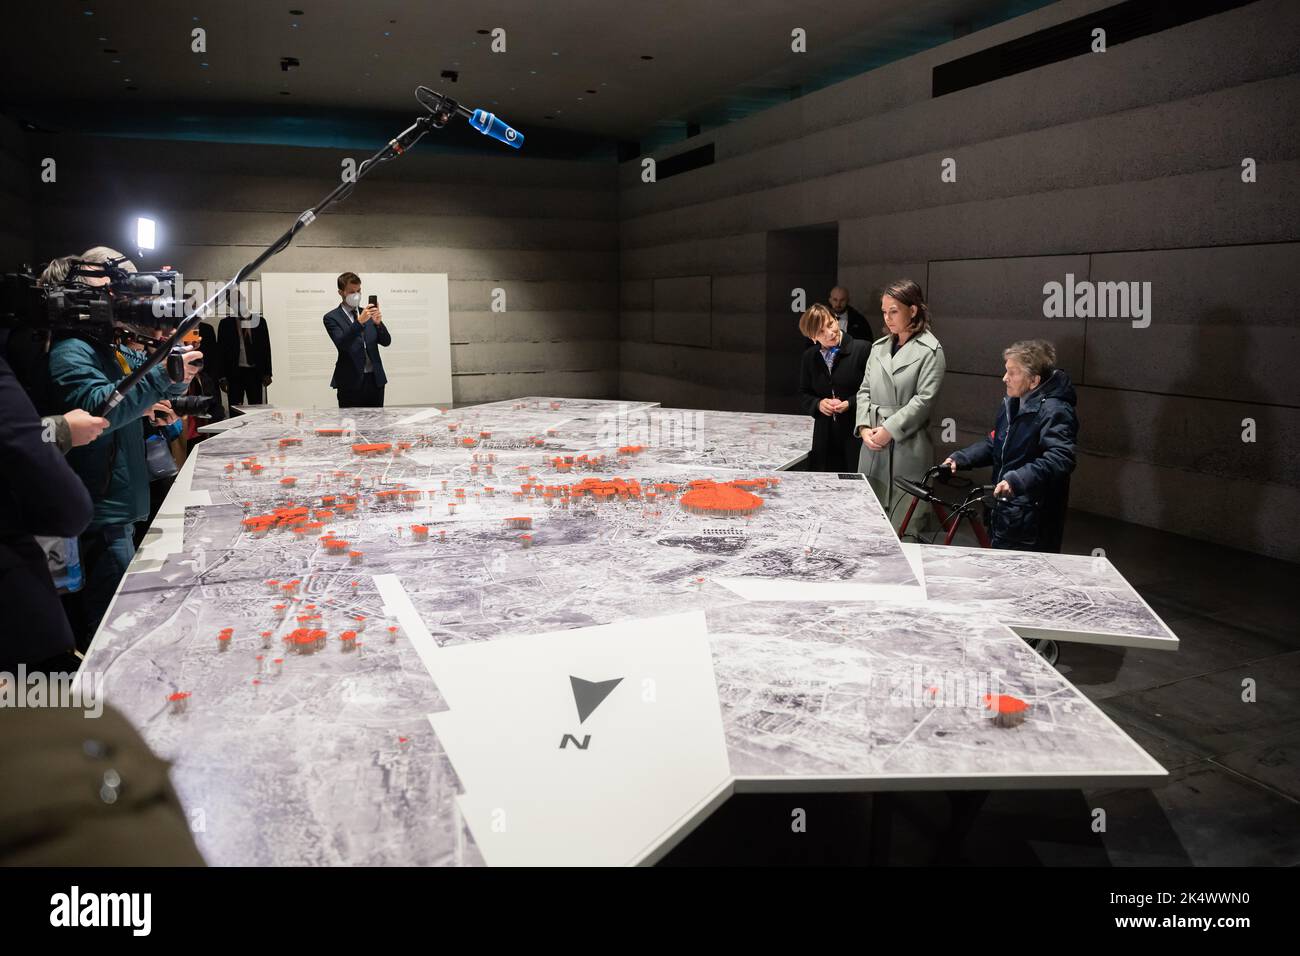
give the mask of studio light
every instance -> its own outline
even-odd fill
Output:
[[[143,251],[156,249],[156,222],[152,219],[139,216],[136,220],[136,248]]]

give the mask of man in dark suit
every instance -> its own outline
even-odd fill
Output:
[[[338,407],[383,407],[386,378],[379,348],[391,345],[391,336],[383,321],[382,313],[377,305],[361,306],[361,278],[353,272],[343,272],[337,279],[340,305],[323,316],[323,323],[338,352],[338,356],[330,386],[337,389]]]
[[[272,383],[272,359],[267,323],[260,313],[245,314],[237,291],[233,290],[229,294],[230,314],[221,320],[218,331],[218,345],[220,356],[220,387],[227,392],[232,415],[237,404],[259,405],[264,403],[263,389]]]
[[[842,333],[847,333],[854,339],[870,344],[874,339],[869,322],[864,315],[850,305],[850,296],[847,288],[836,286],[829,294],[828,303],[832,312],[836,317]]]

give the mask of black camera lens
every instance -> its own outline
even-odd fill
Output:
[[[192,416],[202,418],[211,417],[219,400],[217,396],[185,396],[177,398],[171,398],[171,409],[179,416]]]

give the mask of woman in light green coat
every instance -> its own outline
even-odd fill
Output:
[[[898,280],[884,289],[880,303],[887,334],[873,343],[857,399],[856,430],[864,442],[859,464],[895,528],[900,524],[907,507],[899,501],[907,495],[892,484],[895,475],[918,481],[934,463],[934,453],[928,430],[932,410],[942,383],[946,365],[942,347],[930,330],[930,317],[921,288],[912,280]],[[913,522],[924,517],[918,510]]]

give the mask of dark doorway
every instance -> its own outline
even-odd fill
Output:
[[[792,229],[769,231],[767,235],[766,270],[767,275],[764,386],[764,412],[798,414],[798,384],[800,355],[811,343],[798,332],[798,320],[802,310],[794,310],[796,290],[803,289],[804,309],[818,302],[825,303],[838,274],[838,223],[830,223]]]

